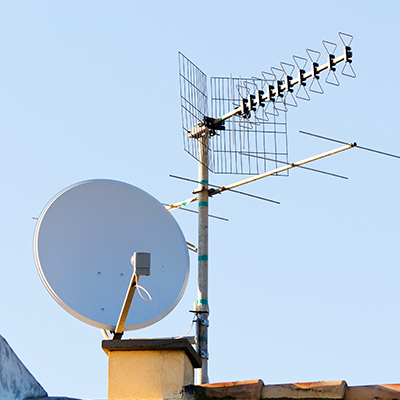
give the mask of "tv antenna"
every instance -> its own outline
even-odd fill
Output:
[[[112,333],[114,339],[120,339],[124,331],[139,329],[156,323],[172,311],[183,295],[187,284],[189,272],[189,258],[187,245],[179,226],[171,214],[153,197],[135,186],[112,180],[90,180],[69,186],[53,197],[43,210],[36,224],[33,247],[35,264],[43,284],[57,303],[68,312],[82,321]],[[143,287],[139,286],[139,277]],[[136,290],[140,296],[134,296]]]
[[[326,62],[320,65],[321,52],[310,49],[305,50],[308,58],[293,56],[293,64],[281,62],[279,67],[273,67],[268,71],[263,71],[260,78],[224,77],[211,78],[211,116],[208,110],[207,77],[197,66],[180,52],[179,57],[180,92],[184,149],[198,161],[198,187],[193,192],[193,197],[165,207],[170,210],[184,207],[193,202],[198,201],[198,296],[196,304],[197,321],[196,342],[197,351],[202,359],[202,367],[199,371],[198,383],[208,383],[208,332],[209,322],[208,277],[208,212],[209,197],[273,175],[287,175],[289,170],[346,150],[355,147],[357,143],[347,143],[333,150],[292,163],[288,161],[287,145],[286,112],[290,106],[297,107],[297,99],[310,101],[309,92],[324,94],[320,81],[322,71],[327,71],[325,82],[337,86],[339,82],[336,73],[337,66],[342,65],[341,73],[346,76],[356,78],[352,65],[351,35],[340,32],[339,37],[343,45],[343,54],[336,56],[337,45],[332,42],[322,41],[326,54]],[[219,187],[211,187],[209,180],[209,171],[216,173],[248,174],[252,176],[235,183]],[[311,68],[305,71],[309,60]]]

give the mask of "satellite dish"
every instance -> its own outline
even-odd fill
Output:
[[[104,329],[113,330],[117,322],[133,273],[131,258],[134,252],[145,252],[151,254],[151,275],[142,277],[140,283],[152,296],[152,302],[146,302],[138,296],[134,296],[124,329],[133,330],[148,326],[162,319],[177,305],[186,288],[189,272],[189,257],[186,242],[178,224],[165,207],[149,194],[134,186],[121,182],[110,180],[90,180],[72,185],[58,193],[46,206],[38,219],[35,230],[33,247],[35,263],[42,282],[53,298],[68,312],[77,318],[91,325]]]

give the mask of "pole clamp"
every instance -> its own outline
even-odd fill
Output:
[[[199,354],[202,359],[207,359],[208,361],[209,357],[209,353],[203,350],[201,350]]]
[[[209,320],[205,318],[199,318],[198,320],[200,324],[204,326],[209,327]]]
[[[207,191],[207,190],[206,186],[202,186],[198,188],[193,190],[192,193],[193,194],[197,194],[203,191]]]

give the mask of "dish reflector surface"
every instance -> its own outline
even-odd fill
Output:
[[[152,302],[145,302],[136,292],[123,330],[139,329],[151,325],[166,316],[177,304],[182,297],[187,284],[189,272],[189,257],[186,242],[178,224],[166,208],[149,194],[134,186],[113,180],[91,180],[72,185],[59,193],[49,202],[40,215],[35,230],[33,247],[35,263],[42,282],[53,298],[68,312],[77,318],[91,325],[105,329],[113,330],[117,322],[133,272],[133,267],[130,261],[134,252],[147,252],[151,254],[150,276],[142,276],[138,282],[152,295]]]

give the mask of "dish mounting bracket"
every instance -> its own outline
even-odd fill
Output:
[[[150,253],[137,253],[135,252],[131,258],[131,262],[133,266],[133,272],[131,280],[125,298],[112,340],[120,340],[122,337],[125,324],[136,289],[138,285],[139,278],[141,275],[146,276],[150,276]]]

